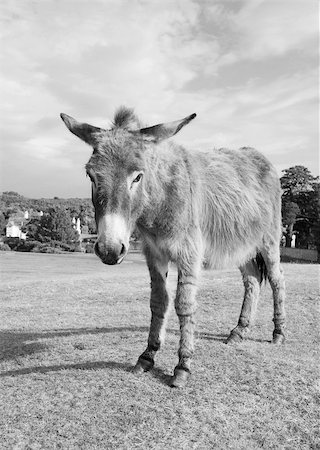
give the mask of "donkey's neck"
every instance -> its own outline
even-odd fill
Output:
[[[194,188],[193,164],[192,155],[182,147],[170,142],[165,143],[152,147],[146,150],[145,159],[146,163],[144,185],[145,194],[143,211],[137,223],[140,229],[158,235],[173,235],[190,223],[192,206],[192,192]]]

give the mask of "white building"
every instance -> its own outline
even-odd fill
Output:
[[[79,233],[77,234],[81,235],[81,225],[80,218],[77,218],[77,220],[74,216],[72,220],[73,228]]]
[[[23,233],[20,228],[20,226],[15,223],[11,220],[12,221],[9,221],[6,227],[6,237],[12,237],[21,239],[25,240],[26,238],[26,233]]]

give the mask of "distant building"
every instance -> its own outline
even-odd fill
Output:
[[[15,222],[9,221],[6,227],[6,237],[16,237],[20,238],[21,231],[19,226],[15,224],[13,223]]]
[[[81,229],[80,218],[78,218],[76,222],[76,230],[80,236],[81,233]]]
[[[24,240],[26,239],[26,233],[22,232],[22,231],[19,224],[16,223],[12,220],[10,220],[7,225],[6,228],[6,237],[11,237],[18,238]]]
[[[7,222],[6,229],[6,237],[10,237],[17,238],[24,240],[26,240],[27,236],[27,234],[22,231],[22,227],[27,223],[28,223],[31,217],[30,216],[29,211],[22,212],[22,211],[16,213],[9,217],[8,224]],[[36,213],[37,215],[40,213]],[[32,217],[32,212],[31,215]]]
[[[81,235],[81,225],[80,218],[77,218],[77,220],[74,216],[72,220],[73,228],[79,233],[77,234]]]

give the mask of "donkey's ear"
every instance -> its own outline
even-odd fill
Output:
[[[61,112],[60,116],[63,121],[69,130],[74,134],[87,143],[91,145],[95,144],[95,137],[96,133],[106,130],[96,127],[92,126],[86,123],[82,123],[78,122],[73,118]]]
[[[179,132],[181,128],[188,124],[192,120],[197,116],[194,112],[193,114],[183,119],[176,121],[168,123],[155,125],[150,127],[140,129],[140,133],[146,141],[157,142],[169,138]]]

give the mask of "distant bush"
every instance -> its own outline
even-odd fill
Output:
[[[3,242],[8,245],[11,249],[11,250],[15,250],[15,249],[19,243],[20,242],[19,238],[11,237],[6,237],[8,238],[4,238]]]
[[[38,252],[42,253],[57,254],[63,253],[63,250],[59,247],[55,247],[47,246],[48,245],[44,246],[39,247],[39,248]]]
[[[18,238],[6,238],[2,244],[0,241],[0,245],[6,245],[9,249],[16,251],[22,252],[45,253],[60,253],[67,252],[84,251],[82,250],[77,250],[78,243],[71,244],[67,244],[59,241],[54,241],[42,242],[35,240],[21,240]]]
[[[74,252],[75,250],[75,244],[68,244],[61,242],[60,241],[58,246],[64,251],[69,252]]]
[[[86,244],[85,248],[85,252],[88,253],[94,253],[94,244],[89,243],[87,244]]]
[[[30,252],[34,250],[34,248],[35,248],[42,244],[38,241],[33,240],[31,241],[25,240],[27,241],[19,241],[19,243],[15,246],[14,250],[16,251],[23,252]]]
[[[9,245],[2,242],[0,242],[0,251],[11,251],[11,249]]]
[[[71,243],[66,243],[56,240],[47,240],[47,242],[42,242],[35,240],[21,240],[18,238],[3,238],[3,242],[0,242],[0,246],[6,245],[6,249],[22,252],[45,253],[52,253],[75,252],[82,252],[87,251],[80,247],[79,242]],[[0,250],[4,249],[2,247]]]
[[[75,247],[74,252],[78,252],[81,253],[85,252],[85,249],[82,248],[81,245],[77,244]]]

